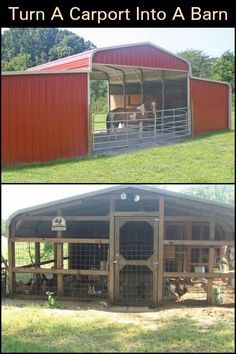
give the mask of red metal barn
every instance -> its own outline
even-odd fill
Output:
[[[130,45],[96,49],[37,66],[24,72],[3,73],[2,78],[2,160],[4,165],[45,161],[90,155],[93,152],[107,151],[128,146],[144,146],[151,143],[160,143],[164,140],[179,139],[187,136],[220,129],[226,129],[230,126],[229,88],[227,84],[192,78],[190,65],[186,60],[150,43],[142,43]],[[91,80],[106,80],[108,91],[108,115],[90,108],[90,84]]]

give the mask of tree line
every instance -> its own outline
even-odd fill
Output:
[[[2,71],[11,71],[24,70],[30,67],[92,49],[97,47],[91,41],[87,41],[82,37],[68,30],[63,30],[55,28],[12,28],[3,32],[2,37]],[[234,94],[234,53],[230,51],[226,51],[219,57],[212,57],[199,50],[190,49],[176,54],[186,59],[191,63],[192,73],[194,76],[228,82],[231,86]],[[102,81],[91,82],[91,94],[94,105],[99,107],[99,111],[104,110],[107,104],[106,96],[107,92],[106,82]]]

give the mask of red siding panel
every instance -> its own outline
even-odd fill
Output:
[[[87,74],[46,74],[44,75],[31,74],[27,75],[6,75],[2,77],[2,161],[4,165],[52,160],[86,155],[88,151],[88,101]]]
[[[162,50],[157,48],[150,45],[140,45],[138,46],[130,46],[122,48],[117,48],[106,50],[100,50],[94,54],[93,59],[93,63],[112,64],[144,67],[169,69],[174,70],[182,70],[189,71],[188,65],[186,62],[179,58]]]
[[[193,135],[197,135],[204,132],[220,130],[227,129],[228,127],[229,108],[228,104],[229,100],[229,88],[227,84],[221,83],[202,80],[191,78],[190,83],[190,93],[191,101],[193,108]]]

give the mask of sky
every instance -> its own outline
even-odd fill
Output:
[[[174,53],[186,50],[187,49],[195,49],[203,51],[204,53],[214,57],[220,56],[225,51],[230,50],[234,52],[234,28],[67,28],[67,29],[92,42],[98,47],[102,47],[119,45],[149,41]]]
[[[47,184],[20,184],[10,185],[4,184],[6,185],[2,185],[2,219],[7,219],[11,214],[20,209],[34,206],[40,204],[82,194],[106,188],[113,186],[117,186],[115,184],[111,185],[107,184],[93,184],[89,185],[79,184],[78,185],[74,184],[69,185],[65,184]],[[177,192],[181,190],[184,185],[165,185],[167,189],[172,190]]]

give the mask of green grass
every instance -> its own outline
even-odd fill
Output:
[[[106,118],[107,114],[100,113],[102,114],[93,113],[93,119],[94,125],[94,129],[102,129],[106,128]]]
[[[65,183],[69,182],[112,183],[118,182],[139,183],[152,182],[157,183],[179,183],[183,182],[198,183],[230,183],[234,182],[234,131],[222,132],[205,134],[194,139],[189,139],[184,142],[173,145],[159,147],[155,147],[130,153],[125,153],[115,156],[105,156],[75,159],[9,167],[3,168],[2,175],[2,182],[7,183],[25,183],[29,182],[38,183]]]
[[[161,319],[150,321],[150,325],[146,323],[132,321],[118,321],[114,315],[108,312],[89,310],[79,310],[69,313],[63,313],[64,310],[55,310],[30,306],[24,307],[24,309],[11,306],[3,306],[2,319],[2,352],[79,352],[190,352],[194,353],[199,352],[234,352],[234,330],[232,324],[219,320],[216,324],[205,327],[191,319],[178,317],[165,319]]]

